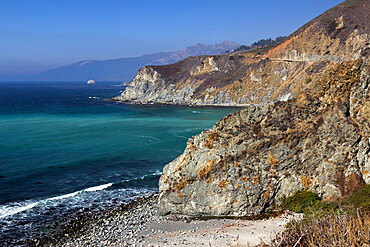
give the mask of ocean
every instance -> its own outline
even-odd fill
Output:
[[[99,82],[94,85],[88,85],[84,82],[0,82],[0,241],[27,239],[32,238],[46,231],[51,222],[57,220],[58,216],[90,208],[101,210],[117,203],[126,202],[140,196],[148,195],[157,191],[158,181],[164,165],[170,162],[183,152],[188,138],[210,127],[227,114],[239,110],[235,108],[210,108],[153,105],[147,106],[108,102],[108,98],[118,95],[125,88],[111,82]]]

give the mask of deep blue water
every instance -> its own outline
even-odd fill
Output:
[[[198,108],[166,106],[140,106],[109,102],[107,98],[118,95],[123,88],[108,82],[88,85],[84,82],[67,83],[45,82],[36,83],[22,82],[13,83],[0,82],[0,237],[10,234],[37,231],[37,225],[48,219],[51,214],[59,214],[68,209],[94,206],[101,207],[109,206],[115,201],[123,201],[156,191],[159,176],[164,165],[182,153],[188,138],[210,127],[219,119],[229,113],[238,110],[229,108]],[[19,224],[20,221],[32,223]]]

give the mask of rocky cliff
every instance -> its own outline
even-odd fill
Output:
[[[317,80],[325,69],[336,63],[356,59],[364,58],[368,56],[370,44],[369,35],[369,2],[365,0],[350,0],[342,3],[319,16],[305,25],[288,37],[279,45],[246,52],[240,52],[215,56],[206,56],[190,57],[182,61],[170,65],[160,66],[147,66],[139,70],[133,81],[121,95],[117,96],[113,100],[141,103],[154,103],[204,105],[225,105],[229,106],[268,103],[279,100],[283,101],[293,97],[312,85],[313,81]]]
[[[223,104],[264,103],[268,104],[251,105],[218,121],[213,128],[189,139],[184,153],[165,167],[159,183],[160,195],[160,210],[161,214],[174,213],[194,215],[241,215],[258,214],[279,204],[283,196],[288,196],[301,189],[315,191],[327,201],[346,196],[370,181],[370,86],[369,29],[368,1],[354,0],[345,2],[319,16],[295,32],[279,45],[251,53],[240,53],[231,55],[194,57],[170,66],[143,68],[151,76],[141,79],[147,81],[146,88],[140,95],[133,91],[130,97],[136,100],[150,98],[160,101]],[[151,88],[159,82],[158,91],[166,91],[175,94],[171,99],[166,93],[158,94]],[[182,90],[188,90],[188,94],[183,93],[183,97],[175,96]],[[188,80],[179,84],[174,77]],[[138,79],[134,85],[141,85]]]
[[[290,195],[301,188],[315,191],[326,200],[334,199],[347,195],[365,183],[370,183],[370,71],[369,60],[360,60],[345,62],[327,67],[311,89],[306,90],[290,100],[267,105],[257,106],[251,105],[236,113],[228,115],[216,123],[213,128],[189,139],[187,146],[183,154],[165,167],[159,184],[160,194],[160,213],[177,213],[195,215],[242,215],[257,214],[275,206],[283,195]]]

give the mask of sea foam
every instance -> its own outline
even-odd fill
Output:
[[[64,199],[77,196],[79,194],[86,192],[93,192],[106,189],[107,188],[113,185],[113,183],[108,183],[102,185],[96,186],[70,193],[59,196],[48,198],[35,202],[27,202],[27,201],[22,205],[4,205],[0,206],[0,218],[4,218],[33,208],[37,206],[37,205],[41,205],[46,204],[51,201],[61,200]]]

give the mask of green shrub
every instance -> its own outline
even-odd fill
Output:
[[[306,220],[291,222],[286,230],[277,234],[276,238],[272,240],[270,246],[317,246],[325,247],[338,246],[350,246],[357,247],[370,245],[369,230],[370,232],[370,213],[365,211],[357,211],[353,214],[338,211],[337,213],[316,217],[306,218]],[[263,242],[259,246],[266,246]]]
[[[286,225],[287,229],[282,232],[277,234],[276,239],[273,239],[270,246],[296,246],[298,242],[300,246],[370,246],[369,236],[370,228],[370,184],[368,184],[347,198],[338,202],[338,203],[322,201],[316,193],[307,190],[297,191],[294,195],[287,197],[283,197],[282,209],[287,209],[299,213],[305,213],[304,218],[298,221],[291,221]],[[264,243],[258,246],[265,246]]]
[[[312,208],[309,209],[311,210],[317,214],[323,214],[335,212],[339,209],[339,205],[337,203],[333,202],[328,202],[320,200],[318,201],[316,201]]]
[[[331,202],[322,201],[316,193],[306,190],[297,191],[294,195],[284,198],[283,197],[282,209],[286,209],[298,213],[304,213],[309,215],[313,214],[318,215],[326,215],[324,214],[335,212],[339,207],[337,203]]]
[[[282,209],[286,209],[297,213],[301,213],[305,212],[308,208],[314,206],[314,205],[318,200],[319,202],[319,198],[317,194],[313,192],[305,190],[300,190],[302,191],[296,191],[294,195],[284,198],[283,199],[282,206],[281,204]]]
[[[350,205],[356,208],[362,208],[367,210],[370,211],[370,184],[366,184],[363,188],[360,189],[355,192],[350,196],[343,201],[343,204],[346,205]]]

